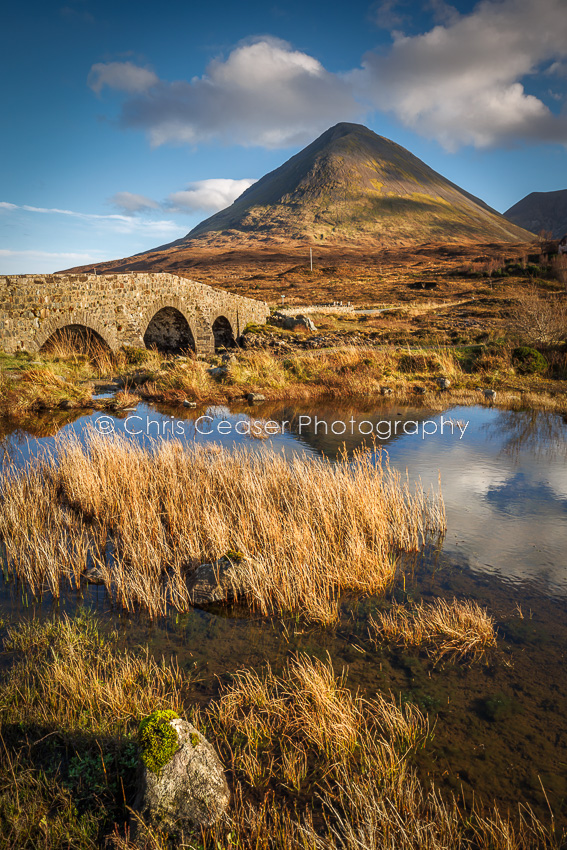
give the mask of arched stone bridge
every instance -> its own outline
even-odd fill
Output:
[[[221,345],[230,344],[250,322],[265,323],[270,310],[264,302],[234,295],[188,279],[167,273],[132,273],[128,274],[69,274],[10,276],[0,277],[0,348],[9,353],[19,350],[37,351],[68,328],[73,333],[85,332],[104,342],[113,352],[123,345],[154,347],[164,350],[193,349],[198,354],[211,354]]]

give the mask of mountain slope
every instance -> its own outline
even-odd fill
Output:
[[[357,124],[340,123],[329,129],[311,144],[246,190],[231,206],[206,219],[183,238],[132,257],[87,267],[107,271],[168,270],[175,271],[187,269],[198,255],[215,253],[296,250],[310,244],[329,251],[360,250],[370,251],[399,246],[430,243],[521,242],[531,241],[534,235],[512,223],[480,200],[447,180],[401,146]]]
[[[562,238],[567,232],[567,189],[555,191],[545,192],[532,192],[504,213],[505,217],[514,223],[538,234],[541,230],[551,231],[553,239]]]
[[[245,191],[232,205],[202,222],[185,237],[171,245],[182,245],[204,235],[237,233],[261,235],[275,241],[288,240],[326,244],[350,245],[357,243],[380,245],[419,243],[431,241],[521,241],[531,237],[481,201],[450,182],[402,147],[360,125],[341,123],[327,131],[310,145]]]

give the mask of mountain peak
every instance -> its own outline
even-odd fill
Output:
[[[505,219],[481,201],[447,180],[401,146],[359,124],[342,122],[333,126],[278,168],[267,174],[246,190],[233,204],[197,225],[186,237],[157,250],[190,244],[195,240],[229,241],[236,248],[239,241],[247,247],[256,242],[280,244],[288,242],[351,246],[363,245],[375,247],[396,244],[414,244],[432,241],[525,241],[532,236]]]

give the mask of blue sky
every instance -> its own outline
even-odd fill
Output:
[[[190,2],[134,3],[129,0],[66,0],[56,3],[33,1],[4,12],[0,28],[1,98],[0,273],[50,272],[77,264],[126,256],[178,238],[211,213],[232,201],[249,183],[275,167],[339,120],[358,121],[404,146],[447,177],[502,212],[529,192],[567,188],[567,0],[485,0],[481,3],[395,0],[336,2]]]

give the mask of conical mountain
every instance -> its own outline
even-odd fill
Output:
[[[511,222],[480,200],[446,179],[404,148],[358,124],[340,122],[278,168],[267,174],[250,187],[229,207],[204,220],[183,238],[128,258],[80,268],[104,271],[165,270],[175,271],[190,268],[205,257],[261,251],[292,252],[311,244],[332,253],[347,250],[378,251],[388,247],[432,243],[524,242],[533,240],[533,234]]]
[[[531,234],[511,223],[483,202],[444,178],[404,148],[358,124],[340,123],[325,132],[311,144],[246,190],[232,205],[200,223],[187,236],[166,247],[185,245],[201,237],[241,237],[246,243],[255,238],[279,242],[299,241],[319,244],[353,246],[362,243],[375,246],[443,241],[524,241],[532,238]]]

